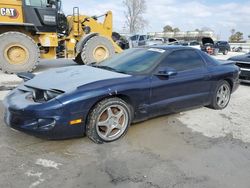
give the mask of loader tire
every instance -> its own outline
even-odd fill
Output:
[[[75,57],[74,62],[75,62],[79,65],[84,65],[84,62],[82,60],[81,54],[79,54]]]
[[[84,64],[89,64],[97,62],[98,63],[108,58],[113,56],[115,53],[115,49],[111,41],[108,39],[104,37],[100,36],[95,36],[91,38],[85,43],[85,44],[81,54],[82,62],[83,60]]]
[[[0,35],[0,68],[1,68],[3,72],[11,74],[12,73],[26,72],[30,72],[35,69],[36,65],[37,65],[40,54],[38,46],[36,44],[33,39],[26,35],[22,33],[18,32],[7,32]]]

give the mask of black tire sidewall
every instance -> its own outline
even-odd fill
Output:
[[[35,67],[38,61],[39,55],[38,47],[37,46],[33,40],[28,36],[24,34],[17,32],[9,32],[1,35],[0,38],[1,42],[0,43],[0,52],[1,50],[0,57],[0,66],[4,72],[11,73],[25,72],[32,71]],[[4,56],[4,53],[7,47],[11,45],[12,44],[19,44],[25,47],[29,53],[29,57],[27,62],[19,65],[17,64],[10,64],[6,59]]]
[[[96,143],[111,142],[115,141],[119,139],[124,136],[127,132],[132,120],[132,111],[130,105],[128,104],[124,101],[119,98],[107,98],[109,99],[105,99],[97,104],[90,113],[88,119],[86,127],[86,133],[88,137]],[[97,125],[97,120],[101,112],[108,107],[114,105],[118,105],[116,104],[123,106],[126,111],[128,115],[128,123],[125,130],[124,131],[119,137],[113,140],[108,140],[110,141],[104,140],[99,136],[97,132],[97,128],[96,123]]]
[[[84,62],[82,60],[81,54],[79,54],[75,57],[74,62],[75,62],[79,65],[84,65]]]

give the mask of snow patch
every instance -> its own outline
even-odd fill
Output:
[[[28,177],[36,177],[40,178],[42,175],[42,173],[40,172],[36,172],[36,173],[32,171],[29,171],[25,173]]]
[[[29,187],[29,188],[33,188],[39,185],[43,182],[45,181],[45,180],[41,178],[42,174],[41,172],[35,172],[31,170],[28,171],[24,174],[29,177],[33,177],[38,178],[38,180],[32,183]]]
[[[37,159],[36,164],[47,168],[51,168],[60,169],[58,167],[63,164],[60,163],[57,163],[51,160],[41,159]]]
[[[39,180],[33,183],[29,186],[29,188],[33,188],[39,185],[43,182],[44,182],[44,179],[39,179]]]

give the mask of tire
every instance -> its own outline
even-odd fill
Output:
[[[218,49],[214,49],[213,55],[216,56],[218,55],[219,50]]]
[[[231,96],[231,87],[229,83],[227,81],[223,80],[221,81],[219,81],[216,87],[212,97],[212,102],[210,106],[209,107],[214,109],[219,110],[226,108],[230,100]],[[221,101],[219,100],[223,98],[224,98],[223,101]],[[223,95],[222,93],[223,90]],[[223,88],[225,89],[222,89]]]
[[[223,53],[223,55],[227,55],[228,54],[228,50],[225,50]]]
[[[120,138],[124,135],[125,135],[131,123],[132,119],[131,108],[129,104],[119,98],[107,98],[109,99],[105,99],[97,104],[90,113],[88,117],[87,125],[86,126],[86,134],[90,139],[96,143],[100,144],[104,142],[112,142],[119,139]]]
[[[0,67],[4,73],[9,73],[30,72],[34,70],[38,62],[39,56],[40,56],[40,52],[38,47],[32,38],[22,33],[18,32],[7,32],[0,35],[0,52],[1,50],[0,57]]]
[[[75,62],[79,65],[84,65],[84,62],[82,61],[81,54],[79,54],[75,57],[74,62]]]
[[[108,58],[113,56],[115,53],[115,49],[111,41],[108,39],[104,37],[100,36],[95,36],[91,38],[85,43],[85,44],[81,54],[81,57],[84,64],[89,64],[97,62],[98,63]],[[96,56],[93,54],[97,54]]]

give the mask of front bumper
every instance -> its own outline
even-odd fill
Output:
[[[246,83],[250,83],[250,68],[241,68],[240,81]]]
[[[33,101],[27,99],[29,94],[15,89],[5,98],[4,103],[5,109],[4,120],[6,124],[12,128],[35,136],[44,138],[49,139],[62,139],[76,137],[84,136],[85,125],[82,123],[75,125],[70,125],[69,123],[72,119],[76,118],[83,117],[83,114],[79,113],[71,113],[69,109],[65,106],[55,99],[50,101],[46,103],[37,103]]]
[[[250,83],[250,63],[248,62],[241,61],[237,61],[236,64],[239,68],[240,67],[241,72],[239,77],[240,81],[240,82],[245,83]]]

